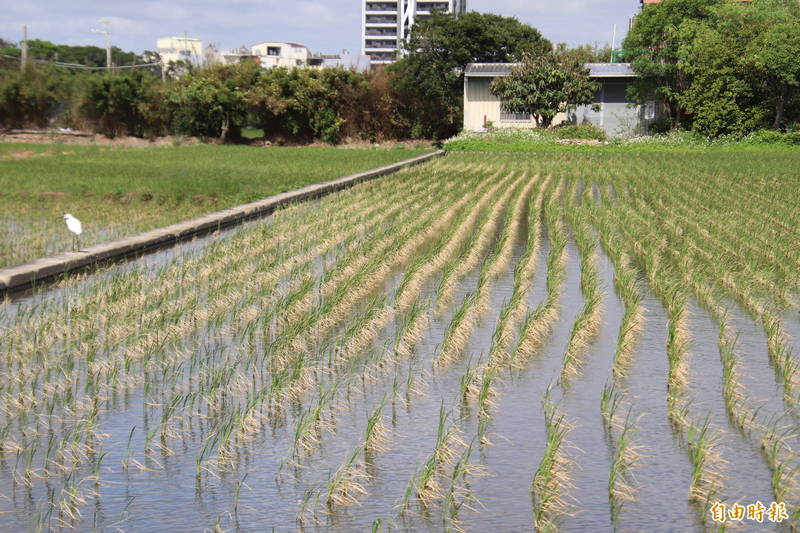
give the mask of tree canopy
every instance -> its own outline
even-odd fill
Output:
[[[491,86],[491,91],[503,100],[502,106],[506,111],[528,113],[532,115],[538,127],[550,127],[556,114],[573,109],[578,105],[592,103],[594,94],[599,88],[598,84],[590,80],[588,71],[580,60],[556,51],[542,54],[526,54],[522,63],[513,68],[509,76],[495,79]]]
[[[404,56],[388,68],[395,77],[395,86],[402,92],[407,105],[405,113],[416,136],[442,138],[456,133],[460,127],[463,108],[463,75],[466,64],[474,62],[505,62],[520,61],[525,54],[538,54],[550,51],[552,46],[538,30],[511,17],[470,12],[458,17],[434,11],[431,16],[421,19],[413,26],[409,37],[402,46]]]
[[[30,58],[78,64],[94,67],[106,67],[106,52],[105,48],[89,45],[73,46],[53,43],[45,40],[29,39],[28,44]],[[132,52],[126,52],[115,46],[112,46],[112,62],[118,66],[138,64],[145,62],[141,56]],[[4,42],[4,46],[0,47],[0,54],[4,54],[19,57],[21,53],[19,45]]]
[[[638,78],[632,89],[632,96],[641,102],[656,97],[663,101],[668,110],[672,126],[690,128],[710,136],[729,134],[740,136],[760,127],[780,128],[800,117],[797,101],[800,72],[800,3],[796,0],[755,0],[747,4],[725,0],[665,0],[659,4],[648,6],[637,18],[623,45]]]

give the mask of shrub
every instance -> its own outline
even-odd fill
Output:
[[[64,89],[58,78],[50,67],[31,64],[23,71],[13,71],[0,78],[0,126],[11,128],[17,128],[29,126],[46,127],[54,113],[60,100],[59,96]]]
[[[583,139],[606,140],[607,136],[604,130],[598,126],[588,123],[577,125],[565,124],[554,127],[551,131],[555,134],[558,139]]]
[[[141,111],[141,104],[146,98],[149,87],[155,80],[151,73],[133,72],[127,75],[113,74],[105,74],[88,76],[85,81],[79,113],[93,125],[96,132],[112,137],[123,135],[143,136],[146,130],[146,121]]]

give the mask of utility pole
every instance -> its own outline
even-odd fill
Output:
[[[27,26],[23,26],[23,37],[21,45],[21,61],[20,68],[23,72],[26,68],[28,57],[28,37]]]
[[[106,52],[106,69],[110,72],[112,67],[111,48],[111,42],[110,38],[111,34],[109,27],[110,23],[106,20],[97,21],[106,28],[103,30],[92,29],[91,33],[102,34],[105,36]]]
[[[611,53],[610,62],[613,63],[614,61],[614,51],[616,43],[616,39],[617,25],[615,24],[614,23],[613,30],[611,48]]]

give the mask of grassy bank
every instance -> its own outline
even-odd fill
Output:
[[[68,212],[83,221],[85,234],[81,243],[88,245],[126,236],[293,189],[399,161],[425,153],[424,149],[255,148],[240,146],[200,146],[145,148],[103,148],[87,146],[29,145],[5,144],[0,148],[0,267],[70,249],[70,237],[58,216]]]
[[[445,143],[445,149],[449,152],[471,151],[492,152],[679,152],[690,151],[795,151],[800,150],[800,133],[783,134],[771,131],[760,131],[743,138],[722,137],[714,139],[705,138],[693,132],[677,132],[665,135],[606,138],[601,129],[585,126],[569,126],[542,130],[497,129],[485,132],[463,132]]]

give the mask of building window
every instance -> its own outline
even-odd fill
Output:
[[[529,113],[521,112],[512,112],[506,111],[501,108],[500,117],[500,122],[528,122],[531,120],[531,116]]]
[[[270,56],[280,56],[280,47],[267,47],[267,55]]]

